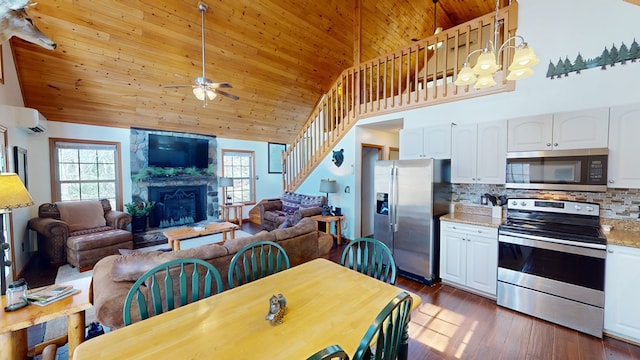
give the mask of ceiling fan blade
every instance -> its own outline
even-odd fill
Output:
[[[229,83],[223,82],[225,83],[212,83],[208,84],[209,87],[216,88],[232,88],[232,85]]]
[[[216,89],[213,90],[218,94],[228,97],[234,100],[239,100],[239,97],[235,95],[228,93],[227,92]]]
[[[193,85],[165,85],[162,87],[167,88],[183,88],[188,87],[190,88],[195,86]]]

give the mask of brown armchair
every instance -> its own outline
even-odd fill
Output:
[[[260,208],[261,222],[263,229],[270,231],[280,227],[288,219],[291,226],[295,225],[303,218],[322,214],[323,208],[327,201],[325,196],[313,196],[298,194],[290,192],[285,192],[280,199],[266,202],[259,205]]]
[[[112,210],[109,200],[103,199],[98,201],[79,201],[48,203],[40,205],[38,211],[38,217],[30,219],[28,223],[28,228],[38,233],[38,248],[46,253],[51,263],[59,265],[67,262],[83,271],[90,268],[99,260],[107,255],[118,254],[118,249],[133,249],[133,236],[127,228],[131,221],[131,215],[124,212]]]

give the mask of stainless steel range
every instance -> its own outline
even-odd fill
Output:
[[[497,304],[601,338],[604,318],[604,297],[606,242],[599,225],[599,205],[592,203],[521,198],[509,200],[507,207],[507,220],[499,228],[499,246]]]

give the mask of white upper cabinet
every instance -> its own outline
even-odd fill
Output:
[[[400,129],[400,159],[420,159],[424,158],[447,159],[451,157],[451,124],[442,124],[442,125],[420,128]]]
[[[508,120],[508,151],[528,151],[551,150],[552,143],[553,123],[553,118],[552,114],[548,114]]]
[[[608,144],[609,122],[609,108],[598,108],[586,110],[553,114],[553,150],[579,149],[598,148],[607,148]]]
[[[476,124],[457,125],[452,128],[451,180],[454,183],[473,183],[496,184],[505,184],[507,125],[505,121],[487,122]]]
[[[558,150],[600,148],[606,148],[608,144],[609,116],[609,108],[597,108],[586,110],[542,115],[508,120],[508,151],[512,152],[527,151]]]
[[[640,104],[634,104],[632,105],[616,106],[611,108],[610,120],[609,139],[608,178],[608,187],[613,188],[640,188],[640,142],[639,138],[640,134]]]

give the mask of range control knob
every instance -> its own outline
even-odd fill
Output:
[[[515,201],[512,201],[512,205],[515,206],[517,205],[517,201],[513,200]]]
[[[523,201],[519,204],[522,206],[526,206],[528,204],[524,201]]]
[[[594,208],[590,206],[588,206],[585,208],[587,212],[593,212],[594,210]]]
[[[576,211],[581,211],[582,209],[582,207],[578,205],[575,205],[574,207]]]

